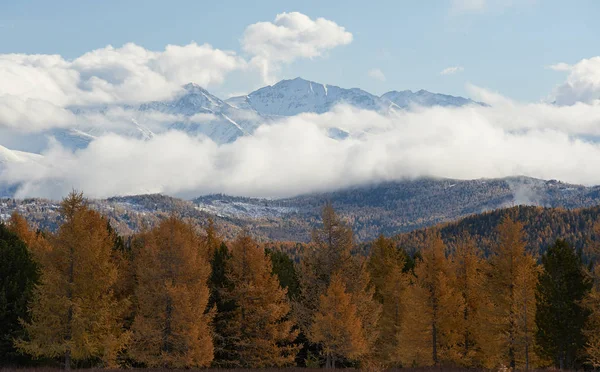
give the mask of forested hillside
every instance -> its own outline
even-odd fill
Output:
[[[211,216],[226,238],[234,237],[241,229],[246,229],[252,236],[260,241],[310,241],[312,229],[319,224],[321,207],[327,202],[331,202],[339,213],[352,226],[357,242],[367,242],[376,238],[381,234],[389,236],[455,220],[467,216],[523,204],[570,209],[590,207],[600,204],[600,188],[588,187],[523,177],[467,181],[444,179],[422,179],[366,185],[325,193],[312,194],[282,199],[261,199],[220,195],[203,196],[190,201],[158,194],[133,196],[114,197],[103,200],[91,200],[91,207],[106,215],[115,229],[121,234],[128,235],[140,231],[142,227],[155,226],[158,222],[174,213],[183,218],[189,218],[200,226],[204,226],[206,219]],[[13,211],[19,211],[37,226],[43,229],[55,230],[59,222],[57,202],[43,199],[1,199],[0,204],[0,218],[7,219]]]
[[[185,369],[189,368],[346,367],[369,369],[419,367],[529,370],[548,367],[572,369],[600,368],[600,264],[586,264],[577,249],[564,240],[557,239],[539,256],[530,241],[577,237],[581,228],[591,239],[598,208],[570,212],[550,209],[519,207],[486,214],[437,229],[432,228],[392,239],[381,236],[371,243],[368,255],[355,254],[358,248],[351,227],[326,203],[309,244],[276,241],[261,245],[244,230],[231,239],[223,239],[217,225],[209,218],[201,229],[190,220],[171,215],[127,239],[116,233],[105,216],[93,209],[81,194],[71,193],[57,208],[60,223],[56,231],[34,231],[29,222],[16,212],[0,228],[0,305],[0,331],[0,364],[106,368],[129,367]],[[591,241],[584,245],[593,263],[600,255],[600,246]],[[406,251],[411,237],[419,251]],[[536,221],[524,229],[522,220]],[[461,226],[472,227],[473,238]],[[297,254],[295,261],[286,251]]]
[[[476,242],[478,247],[487,253],[497,239],[496,225],[505,217],[513,218],[524,225],[524,237],[528,247],[537,253],[542,253],[558,238],[564,239],[578,249],[584,249],[590,244],[596,242],[599,237],[596,230],[600,219],[600,206],[588,208],[570,210],[561,208],[550,208],[531,206],[517,206],[512,208],[500,209],[466,217],[458,221],[439,225],[433,228],[439,230],[442,238],[446,243],[453,244],[462,233],[468,233]],[[418,250],[430,229],[420,229],[412,232],[396,235],[394,239],[398,245],[410,251]]]

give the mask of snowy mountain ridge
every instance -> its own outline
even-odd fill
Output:
[[[230,143],[243,136],[252,135],[260,125],[268,124],[280,118],[306,113],[326,113],[338,104],[348,104],[360,109],[377,111],[385,115],[398,110],[410,110],[414,106],[446,106],[485,105],[466,98],[434,93],[423,90],[417,91],[393,91],[377,96],[358,88],[347,89],[332,85],[323,84],[299,78],[283,80],[273,85],[261,88],[246,95],[222,100],[197,84],[191,83],[184,85],[181,93],[170,100],[147,102],[138,105],[124,104],[70,108],[77,119],[76,124],[70,127],[51,129],[35,135],[40,146],[48,142],[44,138],[54,138],[64,147],[71,150],[84,149],[94,140],[104,135],[111,134],[142,140],[149,140],[158,134],[173,130],[181,131],[193,136],[206,136],[218,144]],[[5,148],[0,149],[0,167],[8,162],[35,161],[44,147],[28,150],[34,153],[12,152]],[[343,139],[349,134],[340,128],[329,128],[329,135],[336,139]]]

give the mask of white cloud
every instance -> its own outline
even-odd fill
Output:
[[[184,83],[193,82],[209,87],[220,84],[228,73],[234,70],[245,68],[246,62],[232,52],[218,50],[207,44],[200,45],[193,43],[183,46],[168,45],[164,51],[157,52],[129,43],[118,49],[110,46],[92,51],[70,61],[58,55],[0,54],[0,126],[16,128],[26,132],[73,125],[73,115],[66,108],[70,106],[134,103],[169,98],[181,90]]]
[[[170,98],[182,90],[182,84],[193,82],[210,89],[223,83],[229,73],[242,71],[272,78],[272,74],[283,63],[288,63],[300,58],[312,58],[320,56],[331,48],[352,42],[352,34],[332,21],[321,18],[313,20],[303,14],[294,12],[278,14],[274,22],[261,22],[247,26],[242,39],[242,47],[253,59],[249,62],[234,52],[217,49],[208,44],[168,45],[161,51],[153,51],[132,43],[118,47],[108,46],[88,52],[72,60],[68,60],[58,55],[0,54],[0,127],[18,128],[22,131],[41,131],[49,128],[70,126],[74,116],[66,109],[73,106],[103,105],[113,103],[130,104]],[[248,69],[249,65],[260,70]]]
[[[554,91],[552,96],[558,105],[571,105],[578,102],[593,103],[600,103],[600,57],[586,58],[571,66],[563,63],[551,66],[556,70],[570,72],[565,82],[559,85]]]
[[[296,12],[284,13],[276,15],[274,22],[259,22],[248,26],[244,32],[241,42],[244,51],[253,56],[251,62],[259,68],[265,82],[272,83],[276,72],[282,63],[289,63],[299,58],[314,58],[320,56],[328,50],[337,46],[349,44],[353,38],[352,34],[334,22],[323,18],[312,19],[304,14]]]
[[[8,165],[0,174],[0,182],[22,182],[19,196],[39,196],[59,198],[74,187],[83,190],[91,196],[104,197],[113,195],[158,192],[189,197],[214,192],[252,196],[287,196],[373,182],[430,176],[466,179],[520,175],[588,184],[600,184],[600,143],[591,140],[600,136],[600,106],[581,103],[571,106],[556,106],[542,103],[521,104],[472,86],[481,96],[496,97],[494,107],[422,108],[389,116],[342,106],[324,114],[303,114],[260,127],[253,136],[243,137],[230,144],[218,145],[205,138],[189,136],[179,132],[167,132],[145,141],[114,135],[102,136],[85,149],[73,153],[55,146],[47,150],[42,161]],[[342,140],[333,140],[326,134],[331,127],[339,127],[350,132],[350,136]]]
[[[375,68],[368,71],[368,76],[376,80],[383,81],[387,80],[384,74],[380,69],[376,68]]]
[[[549,65],[548,68],[553,70],[556,71],[570,71],[572,68],[573,67],[569,65],[561,62],[562,63],[552,64],[554,65]]]
[[[453,67],[448,67],[444,69],[439,73],[442,75],[450,75],[458,73],[464,71],[464,68],[460,66],[451,66]]]

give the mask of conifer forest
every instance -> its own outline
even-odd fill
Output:
[[[405,250],[401,240],[379,236],[358,254],[352,230],[329,202],[323,206],[320,224],[312,231],[312,241],[290,256],[285,244],[259,243],[245,230],[231,240],[224,240],[210,219],[203,229],[174,213],[156,225],[131,236],[119,236],[101,213],[91,209],[82,193],[72,192],[60,205],[61,224],[56,231],[37,230],[17,212],[0,229],[0,359],[5,367],[34,368],[147,368],[180,369],[203,368],[347,368],[373,370],[417,368],[511,370],[560,369],[592,369],[600,367],[600,251],[600,245],[590,240],[586,247],[575,249],[568,240],[557,239],[540,254],[526,243],[523,224],[506,215],[493,227],[493,242],[485,252],[465,229],[455,235],[449,244],[443,240],[438,226],[424,230],[417,249]]]

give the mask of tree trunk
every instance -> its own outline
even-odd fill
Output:
[[[65,353],[64,362],[64,367],[65,371],[70,371],[71,369],[71,353],[70,348],[68,348]]]

